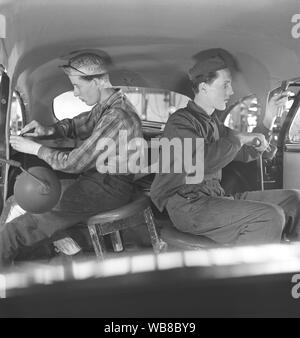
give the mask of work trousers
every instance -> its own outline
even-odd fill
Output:
[[[300,191],[296,190],[268,190],[266,191],[255,191],[240,193],[228,198],[207,196],[200,192],[193,198],[189,198],[176,194],[169,199],[167,205],[167,210],[174,225],[178,230],[192,234],[205,236],[220,244],[241,245],[271,243],[280,242],[283,234],[291,240],[300,240]]]
[[[96,171],[92,170],[80,176],[64,190],[58,203],[53,210],[42,214],[36,214],[26,213],[19,216],[8,222],[0,224],[0,266],[10,265],[19,252],[23,249],[37,245],[50,238],[55,238],[61,231],[77,224],[85,223],[89,217],[98,213],[114,209],[122,206],[131,200],[134,189],[130,177],[123,175],[115,175],[101,174]]]

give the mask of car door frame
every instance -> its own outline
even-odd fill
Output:
[[[4,159],[8,158],[9,153],[8,134],[8,120],[9,122],[8,116],[10,92],[10,80],[2,65],[0,67],[1,76],[0,89],[0,158]],[[3,207],[7,192],[7,185],[8,165],[4,163],[0,163],[0,204],[1,212]]]
[[[276,178],[276,182],[279,188],[285,188],[284,183],[284,171],[285,153],[294,152],[300,152],[300,144],[297,146],[290,141],[289,135],[289,131],[294,119],[296,114],[300,108],[300,89],[297,95],[296,95],[293,103],[283,123],[278,136],[277,148],[277,152],[275,160],[276,160],[276,167],[277,171]],[[297,79],[297,86],[300,86],[300,79]],[[292,79],[290,83],[291,84],[295,85],[296,82],[292,82]]]

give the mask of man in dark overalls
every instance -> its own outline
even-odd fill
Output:
[[[267,107],[263,125],[256,128],[253,133],[239,133],[224,126],[213,112],[225,110],[228,101],[233,92],[231,85],[231,73],[227,65],[222,57],[209,55],[197,62],[189,72],[195,96],[193,101],[189,101],[186,107],[177,111],[171,115],[165,127],[163,136],[169,139],[179,138],[183,143],[185,139],[204,138],[204,180],[195,184],[187,184],[188,173],[161,173],[157,174],[151,188],[151,198],[161,212],[165,207],[175,227],[181,231],[197,235],[203,235],[221,244],[238,245],[280,242],[284,226],[288,221],[291,230],[290,237],[295,240],[300,240],[300,192],[295,190],[280,190],[254,191],[235,194],[227,197],[220,183],[222,169],[233,160],[252,161],[269,148],[270,129],[277,107],[283,104],[283,97],[272,97]],[[259,146],[255,147],[253,142],[259,140]],[[171,156],[171,167],[174,166]]]

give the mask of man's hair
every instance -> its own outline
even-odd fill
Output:
[[[223,59],[223,58],[218,55],[212,56],[208,54],[203,57],[197,61],[193,67],[188,72],[190,80],[192,83],[193,92],[197,94],[199,91],[198,85],[203,82],[205,83],[210,84],[218,77],[217,71],[222,69],[226,69],[227,65]]]
[[[105,59],[100,56],[96,54],[90,53],[83,53],[76,55],[69,60],[69,65],[79,70],[83,68],[84,68],[84,72],[86,72],[90,75],[84,75],[80,76],[82,79],[90,81],[96,78],[100,78],[107,77],[108,79],[108,70],[107,65]]]
[[[201,76],[200,76],[196,79],[192,81],[191,80],[193,92],[196,94],[199,92],[199,84],[203,82],[209,84],[211,84],[218,76],[218,75],[217,71],[212,71],[205,75]]]

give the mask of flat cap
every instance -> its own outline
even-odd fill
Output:
[[[213,56],[215,57],[210,57],[206,59],[202,60],[198,60],[194,66],[188,72],[190,80],[193,82],[197,82],[197,80],[199,80],[203,77],[207,76],[210,72],[214,72],[228,67],[222,58],[218,56]]]

